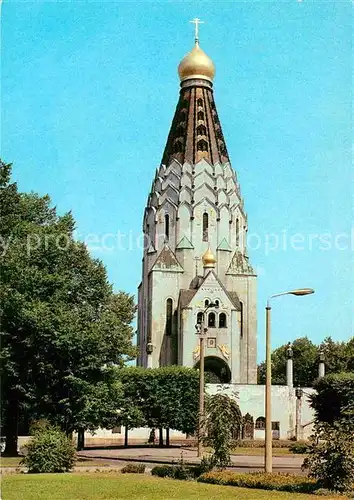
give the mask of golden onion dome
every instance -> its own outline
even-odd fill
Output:
[[[214,77],[215,73],[215,67],[213,62],[199,46],[197,41],[194,48],[183,58],[178,67],[178,71],[181,82],[192,78],[199,78],[206,79],[212,81]]]
[[[207,250],[204,254],[202,258],[204,268],[214,268],[216,263],[216,259],[214,255],[211,251],[211,250],[209,246]]]

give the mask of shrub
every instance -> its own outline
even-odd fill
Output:
[[[289,451],[290,451],[295,454],[306,454],[308,450],[309,446],[307,443],[301,442],[297,442],[289,446]]]
[[[156,466],[151,470],[151,474],[160,477],[167,477],[175,479],[185,480],[196,479],[207,470],[204,464],[192,466],[186,465],[180,463],[176,465],[168,465]]]
[[[121,473],[131,473],[142,474],[145,472],[145,468],[146,468],[145,464],[140,464],[130,463],[126,465],[121,469]]]
[[[214,463],[212,457],[207,457],[203,456],[201,460],[200,464],[192,467],[190,468],[192,469],[194,478],[196,478],[203,474],[207,472],[210,472],[214,467]]]
[[[212,458],[214,466],[219,468],[224,469],[231,464],[230,454],[233,434],[239,435],[242,422],[242,415],[236,400],[221,392],[206,398],[206,411],[203,423],[203,427],[207,430],[207,437],[204,442],[213,448]]]
[[[156,466],[152,468],[151,473],[152,475],[160,477],[173,477],[174,473],[174,467],[170,465],[159,465],[161,466]]]
[[[59,428],[46,424],[42,424],[32,430],[34,434],[33,438],[27,445],[27,455],[22,459],[20,463],[28,467],[28,472],[33,473],[49,473],[66,472],[72,469],[75,463],[76,457],[75,448],[71,440]]]
[[[240,487],[282,491],[305,493],[311,493],[315,491],[317,487],[317,481],[299,476],[295,476],[287,474],[268,473],[258,472],[257,473],[241,474],[235,473],[231,471],[221,471],[219,472],[209,472],[202,475],[198,478],[199,482],[222,485],[236,486]]]
[[[265,446],[265,441],[263,440],[240,440],[242,441],[238,441],[232,442],[232,447],[236,447],[255,448],[264,448]],[[272,443],[272,447],[275,448],[288,448],[292,445],[294,441],[292,440],[273,440]]]
[[[335,491],[342,492],[353,490],[354,478],[354,436],[351,426],[344,422],[337,421],[333,425],[323,424],[318,424],[309,449],[309,456],[304,460],[303,469],[309,470],[309,476],[316,479],[321,487]]]

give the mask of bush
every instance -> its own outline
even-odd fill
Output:
[[[240,487],[282,491],[304,493],[313,493],[317,488],[317,481],[299,476],[295,476],[287,474],[268,473],[258,472],[257,473],[241,474],[235,473],[231,471],[222,471],[220,472],[209,472],[202,475],[198,478],[199,482],[222,485],[236,486]]]
[[[239,440],[241,441],[236,441],[232,443],[232,447],[259,448],[264,448],[265,446],[265,441],[263,440]],[[289,448],[294,442],[295,441],[288,439],[290,440],[273,440],[272,443],[272,447],[275,448]]]
[[[301,442],[297,442],[289,446],[289,451],[290,451],[295,454],[306,454],[308,450],[309,446],[307,443]]]
[[[209,470],[210,470],[210,464],[206,465],[206,462],[202,460],[200,465],[190,466],[180,462],[176,465],[166,465],[156,466],[151,470],[151,474],[160,477],[167,477],[175,479],[184,480],[196,479],[202,474]]]
[[[327,489],[340,492],[345,492],[353,489],[354,481],[354,437],[352,427],[345,422],[336,421],[333,425],[322,424],[318,424],[309,449],[309,456],[305,459],[302,468],[309,470],[309,476],[316,479],[321,487]]]
[[[76,458],[75,448],[71,440],[59,428],[46,424],[42,424],[31,430],[34,434],[33,438],[27,445],[27,455],[19,462],[27,467],[29,473],[49,473],[68,472],[73,468]]]
[[[146,468],[145,464],[140,464],[130,463],[126,465],[121,469],[121,473],[125,474],[126,473],[131,473],[142,474],[145,472],[145,468]]]
[[[160,477],[171,477],[171,479],[174,475],[174,467],[170,465],[159,465],[161,466],[156,466],[152,468],[151,473],[152,475]]]

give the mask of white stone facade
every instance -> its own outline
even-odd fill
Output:
[[[215,325],[210,321],[207,334],[211,339],[206,346],[206,367],[208,368],[208,358],[216,360],[220,368],[229,373],[224,381],[236,383],[256,383],[256,277],[248,261],[246,250],[247,221],[236,176],[229,163],[212,165],[203,158],[195,165],[185,164],[181,165],[175,160],[167,167],[161,166],[155,177],[145,213],[143,226],[146,244],[144,253],[142,282],[139,289],[138,338],[140,347],[139,364],[146,367],[155,367],[172,364],[177,364],[192,367],[198,363],[196,327],[197,315],[205,309],[206,301],[219,301],[219,311],[210,311],[206,319],[206,327],[210,314],[215,316]],[[208,272],[203,271],[201,257],[209,247],[216,257],[216,267]],[[220,314],[224,316],[220,324]]]

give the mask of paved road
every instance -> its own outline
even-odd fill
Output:
[[[191,450],[187,448],[141,448],[133,447],[135,448],[103,449],[90,449],[79,452],[79,455],[89,458],[102,459],[109,460],[110,466],[114,461],[125,462],[142,462],[152,466],[156,464],[177,462],[183,454],[183,459],[186,464],[196,464],[200,462],[195,450]],[[243,471],[258,471],[264,469],[264,456],[232,455],[232,469]],[[273,457],[273,467],[276,472],[285,472],[297,474],[301,474],[301,465],[304,458],[294,455]]]

